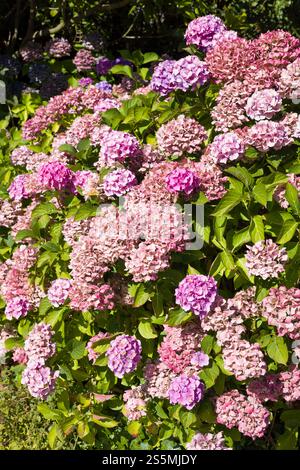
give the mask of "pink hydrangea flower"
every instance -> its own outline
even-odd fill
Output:
[[[50,368],[43,365],[43,364],[39,364],[34,367],[28,367],[23,371],[21,383],[27,386],[30,394],[34,397],[44,400],[54,391],[57,379],[59,376],[59,371],[52,372]]]
[[[106,353],[108,360],[108,367],[118,378],[122,378],[124,375],[133,371],[136,369],[141,359],[142,348],[141,347],[141,342],[133,336],[125,335],[118,335],[117,338],[110,342],[110,346]]]
[[[276,90],[272,89],[264,89],[255,92],[248,98],[247,103],[245,109],[248,116],[252,119],[258,121],[266,119],[270,119],[277,113],[281,110],[282,100],[279,94]]]
[[[288,131],[285,125],[279,122],[270,121],[266,120],[262,120],[257,123],[248,129],[246,136],[246,143],[254,147],[258,150],[262,152],[267,152],[271,149],[278,150],[290,144],[291,140],[288,134]]]
[[[226,446],[225,443],[224,437],[222,432],[219,432],[215,434],[210,433],[204,434],[200,433],[196,433],[190,442],[186,444],[186,449],[191,450],[210,450],[208,451],[215,450],[233,450]]]
[[[228,133],[217,135],[209,147],[209,152],[212,157],[214,162],[218,164],[218,163],[225,164],[229,162],[234,161],[242,157],[245,151],[245,145],[239,136],[234,132],[228,132]]]
[[[61,278],[53,281],[49,289],[48,290],[47,295],[49,300],[53,306],[57,307],[64,304],[68,297],[72,282],[71,280],[63,278]]]
[[[27,299],[23,297],[15,297],[8,301],[5,310],[5,315],[8,320],[19,319],[26,316],[27,315],[30,308],[30,307],[29,303]]]
[[[275,243],[270,238],[256,243],[252,246],[247,245],[247,251],[245,256],[246,260],[246,267],[250,275],[261,277],[263,279],[276,278],[285,271],[285,265],[288,260],[288,256],[285,248],[281,248]]]
[[[121,196],[127,193],[131,188],[137,184],[137,180],[135,174],[129,170],[123,169],[117,169],[108,174],[104,179],[103,186],[104,193],[108,196]]]
[[[268,295],[263,299],[262,304],[263,309],[262,314],[267,320],[268,324],[276,327],[279,336],[287,335],[292,339],[300,339],[300,289],[296,288],[291,288],[289,289],[285,286],[281,286],[277,288],[271,288]]]
[[[15,363],[20,364],[26,364],[28,360],[28,358],[24,348],[16,348],[13,353],[13,354],[12,358]]]
[[[90,339],[87,344],[86,349],[88,352],[88,358],[91,362],[95,363],[99,355],[93,348],[93,344],[100,340],[105,339],[107,339],[111,336],[107,333],[99,332],[99,333],[91,338]]]
[[[122,163],[127,159],[136,157],[140,152],[140,145],[137,139],[132,135],[128,133],[119,131],[112,131],[105,135],[102,141],[100,153],[100,157],[103,159],[107,166],[113,165],[117,162]]]
[[[243,381],[250,378],[260,377],[266,373],[266,364],[264,358],[264,356],[258,343],[252,344],[245,340],[237,340],[226,344],[222,351],[222,354],[224,362],[224,368],[233,373],[238,381]]]

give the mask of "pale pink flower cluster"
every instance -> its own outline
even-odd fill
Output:
[[[173,156],[171,155],[181,156],[184,154],[200,153],[203,142],[207,139],[207,135],[204,127],[198,123],[195,119],[189,118],[182,114],[176,118],[161,126],[156,133],[157,142],[159,151],[166,156]]]
[[[104,193],[108,196],[121,196],[127,193],[131,188],[137,184],[137,180],[135,175],[132,171],[124,169],[118,169],[111,172],[104,178],[103,187]]]
[[[77,52],[73,60],[74,65],[75,65],[78,71],[89,71],[95,67],[96,63],[96,59],[95,59],[90,51],[86,49],[81,49],[81,50]]]
[[[146,381],[147,382],[143,385],[143,389],[147,395],[148,395],[152,398],[156,397],[159,398],[167,398],[170,385],[172,379],[176,377],[176,374],[170,370],[169,366],[159,361],[154,362],[148,362],[145,367],[143,371],[143,375]]]
[[[28,357],[24,349],[25,348],[16,348],[13,353],[12,359],[15,363],[20,364],[26,364],[28,361]]]
[[[71,309],[82,311],[87,311],[91,309],[100,310],[110,310],[114,308],[114,294],[110,286],[107,284],[96,285],[91,283],[87,283],[83,281],[74,281],[69,292],[70,304]]]
[[[279,84],[280,93],[286,98],[293,100],[300,100],[300,57],[293,62],[289,64],[286,68],[282,70],[280,79]]]
[[[54,355],[56,351],[56,345],[52,342],[52,338],[54,334],[53,329],[52,331],[51,326],[45,323],[38,323],[40,324],[35,324],[33,328],[30,332],[24,344],[24,350],[28,358],[28,366],[33,367],[37,363],[41,363],[45,364],[46,360]]]
[[[105,135],[102,141],[100,153],[100,159],[104,159],[103,160],[107,166],[115,165],[117,162],[122,163],[127,159],[136,157],[140,152],[141,149],[138,140],[132,135],[128,133],[119,131],[111,131],[110,133]]]
[[[245,340],[236,340],[238,341],[227,342],[222,350],[222,354],[224,362],[224,368],[233,373],[238,381],[243,381],[248,379],[263,376],[266,372],[266,365],[263,353],[258,343],[251,344]]]
[[[279,336],[283,336],[286,335],[292,339],[300,339],[300,289],[296,288],[291,288],[289,289],[285,286],[281,286],[277,288],[271,288],[268,295],[262,300],[262,314],[267,320],[269,324],[276,327]]]
[[[264,120],[258,122],[248,129],[245,139],[247,144],[254,147],[258,150],[262,152],[267,152],[272,149],[279,150],[284,147],[289,145],[292,142],[288,134],[288,131],[285,125],[279,122]]]
[[[164,330],[166,334],[158,349],[159,356],[161,361],[168,366],[170,370],[176,373],[182,373],[193,364],[197,367],[197,357],[195,355],[199,349],[199,346],[204,335],[198,320],[195,320],[182,326],[176,327],[164,326]],[[197,371],[201,368],[198,364]]]
[[[283,372],[280,373],[280,379],[282,386],[282,394],[284,399],[288,402],[292,402],[300,400],[300,370],[297,366],[292,366],[289,371]]]
[[[48,298],[51,304],[56,307],[63,305],[68,298],[70,288],[72,283],[70,279],[60,278],[53,281],[47,293]]]
[[[147,415],[147,399],[145,395],[141,386],[137,387],[134,387],[130,389],[125,391],[123,395],[124,405],[124,413],[129,421],[137,421],[143,417]]]
[[[44,400],[54,391],[57,379],[59,376],[59,371],[53,371],[48,367],[41,364],[37,364],[34,368],[30,367],[26,367],[22,375],[21,383],[27,386],[30,394],[34,397]]]
[[[153,281],[157,279],[159,272],[165,270],[169,265],[169,250],[165,245],[157,243],[147,242],[147,241],[139,244],[137,248],[132,249],[125,262],[125,266],[128,272],[132,275],[135,282]]]
[[[245,147],[244,143],[238,135],[234,132],[228,132],[230,133],[221,134],[215,137],[215,138],[209,147],[209,153],[212,157],[213,161],[217,164],[226,164],[229,162],[239,159],[243,156],[245,151]]]
[[[252,246],[247,245],[247,250],[245,255],[246,261],[246,267],[250,275],[257,276],[265,280],[271,278],[278,278],[280,274],[285,271],[285,265],[288,260],[288,256],[285,247],[281,248],[275,243],[270,238],[256,243]]]
[[[252,119],[258,121],[266,119],[270,119],[277,113],[281,110],[282,102],[280,95],[276,90],[272,89],[264,89],[255,92],[248,98],[247,103],[245,109],[248,116]]]
[[[230,429],[236,426],[241,433],[254,439],[263,437],[270,422],[270,412],[258,401],[253,397],[246,397],[237,390],[232,390],[220,396],[219,396],[216,401],[217,422],[224,425]]]
[[[196,433],[190,442],[186,444],[186,449],[191,450],[209,450],[207,451],[216,450],[230,450],[232,449],[226,446],[224,437],[222,432],[215,433],[217,434],[207,433],[208,434]]]

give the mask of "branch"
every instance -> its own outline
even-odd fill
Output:
[[[34,20],[35,12],[35,0],[29,0],[29,17],[26,35],[25,36],[22,42],[21,46],[24,46],[27,42],[31,40],[33,35]]]

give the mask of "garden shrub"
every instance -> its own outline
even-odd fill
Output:
[[[227,27],[220,18],[210,15],[191,20],[185,33],[187,56],[161,60],[156,53],[123,51],[118,59],[101,58],[85,47],[73,59],[68,88],[43,102],[36,95],[24,94],[22,104],[12,105],[10,116],[2,121],[1,144],[2,149],[0,239],[1,317],[0,356],[7,367],[17,364],[17,380],[38,402],[37,409],[49,423],[48,444],[56,449],[66,436],[77,436],[84,447],[101,449],[298,449],[300,383],[299,352],[300,329],[299,248],[300,183],[299,140],[300,136],[299,97],[300,40],[282,29],[266,32],[249,41]],[[27,46],[27,56],[35,57],[36,47]],[[60,43],[59,52],[67,46]]]

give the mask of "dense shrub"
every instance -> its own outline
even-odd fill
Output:
[[[38,94],[23,94],[21,103],[8,102],[11,111],[1,123],[1,241],[0,291],[2,299],[0,356],[7,367],[17,362],[17,379],[39,403],[38,410],[51,423],[48,438],[50,448],[56,448],[65,436],[76,436],[90,448],[129,449],[222,448],[247,449],[294,449],[298,448],[300,304],[299,197],[299,78],[300,40],[288,32],[276,29],[248,40],[237,34],[213,15],[193,19],[185,33],[188,56],[161,60],[156,53],[124,52],[118,59],[100,58],[85,47],[73,58],[68,89],[42,102]],[[28,45],[25,59],[41,52]],[[65,50],[66,43],[52,46],[58,55]]]

